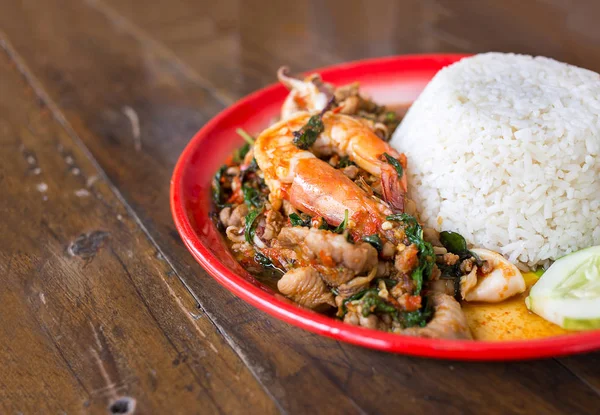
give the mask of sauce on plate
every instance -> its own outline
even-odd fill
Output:
[[[527,309],[524,301],[528,294],[530,289],[539,277],[533,273],[523,273],[527,288],[524,293],[499,303],[492,304],[488,303],[460,303],[466,316],[471,331],[475,340],[494,341],[521,340],[534,339],[571,333],[557,325],[545,320]]]

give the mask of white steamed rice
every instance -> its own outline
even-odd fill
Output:
[[[582,248],[600,243],[600,74],[546,58],[511,54],[487,53],[464,59],[440,71],[427,86],[410,110],[392,138],[392,145],[408,156],[409,195],[416,202],[420,218],[428,227],[459,232],[473,245],[499,251],[517,265],[535,267]]]

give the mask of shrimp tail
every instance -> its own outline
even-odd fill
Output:
[[[404,211],[405,199],[405,191],[396,171],[392,168],[383,168],[381,172],[381,185],[383,198],[390,206],[394,213],[401,213]]]

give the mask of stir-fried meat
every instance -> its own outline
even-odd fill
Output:
[[[398,271],[403,274],[409,274],[418,264],[418,255],[417,257],[419,251],[417,245],[411,244],[403,249],[403,250],[396,255],[395,262],[395,266]],[[400,248],[404,245],[399,245]]]
[[[277,286],[280,292],[303,306],[313,309],[328,305],[335,306],[334,296],[329,290],[321,278],[316,270],[310,267],[294,268],[289,271],[278,281]]]
[[[235,207],[226,207],[221,210],[219,214],[219,218],[224,227],[227,228],[231,226],[239,227],[244,225],[244,218],[248,213],[248,208],[245,204],[241,204]]]
[[[414,288],[414,281],[406,274],[402,274],[400,278],[395,286],[390,290],[390,294],[395,298],[399,298],[405,295],[413,292]]]
[[[359,169],[357,166],[351,165],[350,166],[344,167],[342,170],[342,171],[346,176],[352,180],[354,180],[358,174],[359,173]]]
[[[337,286],[348,281],[357,275],[367,272],[376,267],[378,263],[377,252],[375,248],[366,242],[358,242],[354,244],[349,243],[345,236],[314,228],[292,227],[282,229],[277,239],[283,247],[295,247],[300,248],[301,255],[303,260],[327,268],[327,272],[322,272],[322,276],[329,285]]]
[[[421,228],[416,203],[407,197],[407,159],[386,142],[400,121],[396,114],[361,95],[357,83],[339,87],[323,82],[318,74],[301,80],[291,77],[283,67],[278,74],[280,81],[291,90],[281,111],[283,119],[253,138],[243,132],[246,142],[217,173],[212,183],[213,199],[220,210],[218,216],[236,259],[250,272],[271,278],[285,272],[277,284],[280,292],[301,305],[313,309],[337,308],[337,316],[349,324],[421,337],[460,339],[470,339],[471,335],[460,306],[453,296],[459,288],[463,299],[469,301],[501,301],[507,292],[518,293],[525,289],[522,277],[509,267],[498,253],[467,248],[467,242],[458,234],[451,235],[452,241],[432,228]]]
[[[429,282],[428,287],[429,292],[436,293],[441,293],[453,296],[455,288],[454,285],[454,280],[450,279],[440,279]]]
[[[440,240],[439,232],[432,228],[424,228],[423,231],[423,239],[428,242],[432,244],[435,247],[443,247]],[[415,205],[415,209],[416,211],[416,207]]]
[[[265,213],[264,220],[261,224],[260,233],[257,229],[257,235],[264,241],[270,241],[278,236],[283,226],[284,220],[283,216],[277,211],[270,209]]]
[[[346,283],[339,286],[338,289],[338,293],[339,297],[343,298],[347,298],[367,288],[378,272],[375,269],[369,273],[369,275],[362,277],[357,277]]]
[[[391,328],[391,324],[385,321],[376,315],[375,314],[371,314],[367,316],[362,315],[360,308],[351,310],[344,316],[344,323],[367,328],[386,331]]]
[[[457,255],[450,253],[445,253],[444,255],[443,253],[442,259],[443,263],[449,266],[453,266],[454,265],[459,261],[460,257]]]
[[[341,86],[335,89],[334,94],[337,103],[342,103],[347,99],[353,97],[357,97],[359,93],[359,85],[358,81],[353,83]]]
[[[459,339],[473,339],[467,323],[466,317],[462,311],[459,303],[451,296],[444,294],[434,294],[429,299],[433,302],[434,315],[431,321],[424,327],[414,327],[402,330],[401,333],[412,336],[430,338]]]
[[[244,229],[244,227],[236,226],[228,226],[226,230],[226,235],[228,239],[235,243],[241,243],[245,242]]]

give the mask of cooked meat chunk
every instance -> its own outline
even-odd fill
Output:
[[[454,265],[459,261],[460,257],[457,255],[450,253],[445,253],[442,257],[444,263],[449,266],[453,266]]]
[[[437,293],[441,293],[446,294],[452,296],[454,295],[454,280],[450,279],[440,279],[429,282],[427,287],[430,292]]]
[[[432,228],[424,228],[423,231],[423,239],[428,242],[432,244],[435,247],[440,247],[444,246],[441,243],[439,236],[439,232]]]
[[[347,313],[344,317],[344,323],[367,328],[386,331],[390,328],[390,324],[383,321],[383,319],[374,314],[371,314],[367,316],[363,316],[361,312],[357,310],[352,310]]]
[[[236,207],[226,207],[221,210],[219,214],[219,219],[226,229],[231,226],[239,227],[244,225],[244,219],[248,212],[248,208],[245,204],[241,204]]]
[[[367,276],[361,277],[357,277],[346,283],[339,286],[338,289],[339,297],[347,298],[359,292],[368,288],[370,283],[377,274],[377,270],[373,269]]]
[[[409,274],[418,264],[418,249],[416,245],[412,244],[405,248],[400,252],[396,255],[395,262],[395,266],[398,271],[403,274]]]
[[[279,233],[284,223],[284,219],[282,215],[277,211],[271,209],[266,212],[264,222],[264,228],[260,236],[261,240],[268,241],[276,237]]]
[[[415,287],[415,284],[411,277],[405,274],[401,278],[395,286],[390,290],[390,294],[395,298],[399,298],[408,293],[409,294],[413,292]]]
[[[316,270],[310,267],[303,267],[290,270],[278,281],[277,286],[280,292],[303,306],[313,309],[328,305],[335,306],[334,296],[329,290],[321,278]]]
[[[451,296],[444,294],[434,294],[428,299],[433,302],[434,311],[434,315],[431,321],[424,327],[412,327],[401,331],[402,334],[419,337],[432,338],[459,339],[467,339],[472,340],[472,336],[465,316],[461,309],[460,304]]]
[[[354,180],[358,174],[359,173],[359,169],[357,166],[351,165],[350,166],[344,167],[342,170],[343,173],[352,180]]]
[[[304,257],[309,260],[315,260],[321,264],[330,268],[334,268],[340,266],[352,271],[353,276],[367,272],[377,266],[378,261],[376,249],[368,243],[364,242],[359,242],[352,244],[346,240],[345,236],[314,228],[294,227],[289,228],[283,228],[278,236],[278,240],[285,246],[300,246]]]

